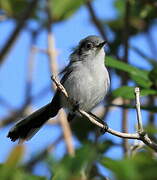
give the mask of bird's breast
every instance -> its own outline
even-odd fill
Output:
[[[108,73],[105,67],[100,67],[96,69],[96,68],[90,66],[90,68],[86,68],[85,66],[79,66],[81,67],[75,69],[75,71],[71,72],[64,83],[65,84],[63,84],[70,98],[74,103],[78,104],[79,108],[82,109],[86,111],[88,111],[95,107],[105,96],[107,92],[108,86],[107,82],[108,80]],[[69,108],[69,104],[64,97],[60,98],[62,99],[63,106],[67,107],[68,106]]]

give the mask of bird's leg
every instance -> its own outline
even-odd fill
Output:
[[[74,114],[76,110],[77,111],[79,108],[79,102],[75,100],[71,99],[70,100],[72,103],[72,111]]]
[[[90,112],[88,112],[89,114],[90,115],[97,121],[103,124],[103,126],[105,127],[101,128],[100,132],[102,133],[106,133],[106,132],[108,128],[108,126],[106,122],[105,122],[94,114]]]
[[[79,108],[79,103],[78,102],[73,100],[74,99],[70,99],[70,100],[72,103],[73,104],[71,112],[68,114],[68,122],[71,122],[76,115],[76,112]]]

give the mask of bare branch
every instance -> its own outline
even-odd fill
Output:
[[[136,106],[137,116],[138,128],[138,132],[141,133],[145,130],[143,130],[142,119],[140,107],[140,90],[137,86],[135,89]]]
[[[60,110],[59,115],[59,121],[63,131],[64,137],[67,147],[68,152],[72,157],[75,153],[74,148],[72,140],[72,135],[70,127],[68,122],[67,119],[65,112],[62,110]],[[48,53],[50,68],[50,72],[54,74],[55,75],[59,74],[58,73],[57,61],[56,56],[57,58],[57,52],[55,48],[55,43],[54,38],[51,32],[50,26],[49,25],[48,34]],[[53,88],[56,89],[55,85]]]
[[[75,110],[78,112],[89,120],[94,124],[101,128],[105,129],[106,131],[107,132],[111,134],[122,138],[133,139],[141,140],[142,141],[151,148],[155,151],[157,152],[157,144],[152,141],[148,136],[146,133],[124,133],[116,131],[108,127],[108,128],[103,124],[99,122],[88,113],[82,110],[78,109]],[[63,94],[72,105],[74,104],[71,102],[69,97],[65,89],[62,84],[58,81],[56,77],[53,76],[52,79],[56,85],[57,87]]]

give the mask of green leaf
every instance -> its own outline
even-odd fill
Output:
[[[82,148],[81,148],[77,150],[75,155],[74,157],[66,156],[59,162],[52,165],[53,170],[54,174],[53,180],[57,180],[61,179],[62,180],[66,180],[78,178],[79,179],[82,173],[82,171],[84,171],[91,165],[93,161],[97,159],[97,156],[100,155],[96,153],[96,149],[95,149],[94,145],[85,144]]]
[[[118,180],[122,179],[133,180],[137,180],[138,175],[136,171],[136,169],[133,163],[131,162],[133,161],[121,160],[113,160],[109,158],[103,158],[102,163],[102,164],[113,172]]]
[[[15,17],[19,16],[22,12],[23,14],[24,9],[28,6],[29,2],[30,1],[22,0],[0,0],[0,8],[4,10],[7,14],[8,16]]]
[[[150,124],[148,125],[145,127],[144,126],[145,132],[146,132],[150,134],[155,135],[157,132],[157,127],[156,127],[153,125]]]
[[[123,87],[118,88],[112,92],[113,97],[121,97],[127,99],[134,99],[135,98],[134,91],[134,87],[125,86],[121,86]]]
[[[141,86],[139,87],[147,88],[151,87],[152,84],[150,80],[147,80],[140,76],[136,75],[130,74],[131,79],[135,81],[137,85]]]
[[[0,9],[2,9],[9,13],[9,14],[13,12],[12,11],[10,0],[6,0],[4,1],[5,0],[0,0]]]
[[[81,5],[82,5],[86,2],[83,0],[76,0],[78,1],[70,0],[51,0],[50,3],[51,15],[53,20],[56,21],[60,21],[64,20],[68,18],[72,15],[79,9]]]
[[[147,80],[148,80],[148,73],[150,72],[142,70],[141,70],[131,65],[125,63],[121,61],[117,60],[114,58],[110,56],[106,57],[106,65],[113,68],[124,71],[124,72],[128,72],[130,74],[139,76],[144,79]]]
[[[118,88],[112,92],[113,97],[121,97],[127,99],[135,99],[134,91],[135,87],[125,86],[121,86],[123,87]],[[141,96],[156,95],[157,95],[157,91],[152,89],[141,89],[140,94]]]
[[[142,89],[141,92],[141,96],[155,95],[157,95],[157,90],[149,89]]]
[[[116,0],[114,4],[114,5],[118,11],[120,16],[123,16],[125,11],[125,1],[123,0]]]
[[[144,70],[139,69],[131,65],[125,63],[121,61],[117,60],[114,58],[110,56],[109,56],[107,57],[106,58],[106,65],[112,68],[114,68],[128,73],[132,80],[134,80],[137,84],[141,86],[141,87],[148,88],[150,87],[152,83],[151,82],[149,79],[149,72]]]
[[[5,180],[46,180],[46,178],[45,177],[37,176],[30,174],[26,172],[20,167],[11,167],[6,164],[1,164],[0,167],[0,179]]]
[[[114,160],[109,158],[105,158],[101,159],[101,161],[102,165],[110,170],[113,174],[116,180],[123,180],[121,179],[128,180],[156,180],[157,178],[156,168],[157,166],[157,160],[150,154],[153,153],[148,151],[146,152],[141,152],[137,153],[134,157],[130,158],[126,158],[121,160]]]

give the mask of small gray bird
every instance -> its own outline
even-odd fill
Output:
[[[87,112],[91,111],[96,105],[102,101],[107,93],[108,89],[109,89],[110,83],[108,72],[104,64],[105,56],[104,48],[102,47],[107,43],[99,37],[95,36],[89,36],[84,39],[80,41],[78,45],[70,56],[70,60],[69,64],[63,71],[63,76],[61,80],[62,85],[64,86],[71,100],[76,104],[78,108]],[[58,112],[62,107],[67,108],[72,110],[72,108],[65,98],[59,90],[57,90],[51,102],[17,123],[9,132],[7,136],[9,138],[13,141],[20,140],[29,140],[42,126],[45,123],[51,118],[57,115]],[[72,120],[76,114],[73,113],[68,116],[68,120]]]

